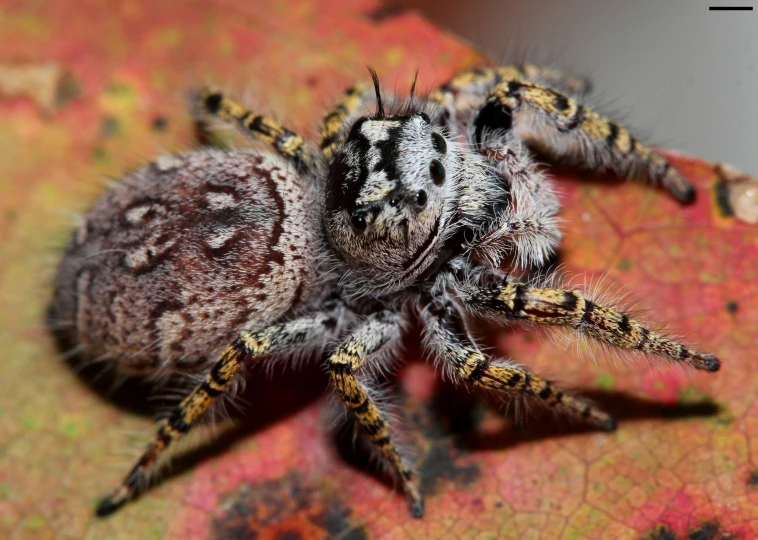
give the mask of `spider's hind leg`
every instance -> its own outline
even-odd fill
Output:
[[[336,313],[322,312],[272,326],[256,332],[244,332],[223,352],[202,383],[198,386],[178,405],[173,410],[167,419],[161,423],[155,437],[119,487],[103,499],[96,508],[97,516],[106,516],[116,511],[139,491],[147,486],[149,476],[171,445],[188,433],[215,402],[226,395],[233,387],[243,363],[249,364],[271,354],[320,343],[336,324]]]

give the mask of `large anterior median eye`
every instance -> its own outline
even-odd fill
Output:
[[[440,186],[444,184],[446,177],[446,173],[444,167],[440,161],[435,159],[431,161],[429,170],[432,179],[435,185]]]

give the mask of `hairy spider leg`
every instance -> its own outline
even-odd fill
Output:
[[[560,389],[550,381],[506,361],[487,359],[473,341],[458,310],[450,299],[436,298],[427,313],[426,322],[427,342],[452,369],[457,378],[468,384],[490,390],[516,393],[537,398],[547,405],[608,431],[616,430],[616,419],[589,402]]]
[[[378,352],[388,343],[398,338],[401,330],[399,318],[396,314],[384,311],[370,316],[341,344],[325,360],[333,382],[347,408],[355,418],[371,442],[394,469],[402,482],[409,501],[410,511],[413,516],[419,518],[424,515],[424,505],[416,476],[407,464],[391,439],[389,425],[365,384],[356,377],[355,372],[361,368],[369,356]]]
[[[96,508],[97,516],[105,516],[111,514],[133,497],[135,493],[148,485],[148,476],[153,467],[166,452],[170,445],[185,436],[217,399],[225,395],[233,386],[237,375],[244,362],[251,365],[265,356],[275,353],[285,352],[309,343],[318,343],[337,323],[334,313],[322,312],[268,327],[256,332],[242,332],[223,352],[202,383],[198,386],[178,405],[173,410],[168,418],[161,423],[156,435],[119,487],[103,499]]]
[[[315,168],[317,162],[311,149],[305,139],[300,135],[281,125],[274,119],[252,112],[236,101],[219,91],[208,89],[202,89],[193,96],[193,105],[200,115],[205,114],[218,117],[236,126],[242,133],[269,144],[278,154],[291,161],[301,170],[311,170]]]
[[[511,253],[515,254],[514,262],[524,268],[534,265],[543,265],[555,251],[562,237],[559,225],[560,220],[557,216],[560,209],[560,203],[554,190],[552,181],[542,170],[531,163],[528,153],[523,151],[520,144],[510,144],[510,135],[503,141],[492,141],[498,143],[487,148],[486,154],[491,164],[495,165],[502,176],[508,182],[511,204],[505,206],[486,227],[481,229],[467,244],[466,248],[475,250],[477,254],[484,257],[495,267],[499,266],[503,256]]]
[[[578,77],[568,76],[553,68],[531,64],[518,64],[491,68],[487,67],[478,67],[460,72],[438,88],[430,93],[428,103],[439,108],[448,122],[454,122],[455,118],[461,113],[478,107],[496,85],[504,81],[519,81],[537,83],[561,90],[572,96],[582,97],[589,91],[590,85],[587,80]]]
[[[558,89],[573,96],[580,97],[587,93],[590,89],[590,84],[588,80],[580,77],[566,75],[554,68],[532,64],[519,64],[491,68],[487,67],[480,67],[460,72],[432,93],[431,98],[439,103],[446,94],[473,94],[484,98],[494,86],[505,81],[520,81],[541,84]]]
[[[473,121],[474,144],[482,144],[486,130],[514,131],[521,139],[558,160],[600,170],[606,167],[623,176],[634,176],[639,172],[652,181],[661,183],[672,196],[681,202],[691,202],[695,196],[694,188],[663,156],[633,137],[627,129],[555,89],[532,83],[516,81],[504,81],[494,87]]]
[[[327,160],[331,160],[338,147],[343,143],[346,135],[345,128],[349,121],[362,113],[362,109],[375,98],[370,86],[362,83],[356,83],[345,90],[343,95],[325,115],[322,120],[319,132],[321,137],[319,146]]]
[[[594,303],[574,290],[533,287],[520,282],[507,282],[499,286],[462,286],[461,290],[467,306],[473,312],[497,319],[523,320],[544,325],[568,326],[604,343],[626,350],[635,350],[688,364],[697,369],[712,372],[719,371],[720,363],[715,356],[692,349],[647,328],[621,311]]]
[[[648,179],[661,182],[678,201],[691,202],[695,195],[694,187],[659,154],[633,137],[626,128],[576,102],[571,96],[580,97],[588,91],[589,83],[581,78],[569,77],[554,69],[530,64],[492,68],[478,68],[462,72],[430,94],[429,102],[438,106],[452,120],[460,108],[471,109],[473,100],[485,100],[474,120],[475,144],[481,144],[484,130],[516,131],[519,137],[556,159],[597,169],[608,167],[624,177],[641,170]],[[469,97],[461,103],[460,96]]]
[[[588,93],[591,89],[591,84],[588,78],[569,75],[567,75],[556,69],[550,67],[531,64],[530,63],[512,66],[502,66],[495,69],[500,82],[513,80],[517,81],[519,80],[541,84],[554,88],[576,97],[581,97]]]

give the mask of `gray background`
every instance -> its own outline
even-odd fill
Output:
[[[677,149],[709,159],[730,163],[754,175],[758,174],[758,155],[755,136],[758,114],[758,0],[707,1],[697,0],[469,0],[403,0],[402,4],[421,10],[427,18],[462,37],[501,62],[517,60],[544,61],[564,70],[591,77],[594,89],[588,101],[602,111],[628,124],[634,131],[655,144]],[[714,12],[707,10],[710,5],[752,5],[755,10],[744,12]]]

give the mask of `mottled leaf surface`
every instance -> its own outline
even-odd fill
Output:
[[[346,2],[144,1],[15,2],[0,2],[0,64],[13,67],[56,63],[66,75],[61,97],[47,91],[45,104],[34,101],[40,91],[0,96],[0,479],[0,538],[308,538],[332,535],[341,538],[615,538],[754,537],[758,535],[757,380],[753,367],[758,340],[758,231],[721,213],[716,195],[717,176],[713,165],[674,154],[671,159],[699,187],[698,203],[684,209],[657,191],[610,178],[587,178],[573,172],[560,172],[566,234],[560,261],[577,282],[632,294],[646,319],[666,321],[670,330],[722,358],[722,372],[710,376],[643,359],[620,363],[600,351],[521,331],[489,332],[487,339],[497,351],[578,389],[618,416],[621,428],[614,434],[597,433],[512,407],[507,415],[439,381],[410,340],[397,391],[408,442],[417,448],[428,510],[424,520],[411,520],[403,500],[351,447],[350,438],[331,435],[323,396],[327,380],[318,367],[270,378],[256,372],[246,391],[246,415],[220,427],[216,437],[202,436],[176,460],[167,480],[108,520],[96,520],[91,512],[98,497],[118,482],[151,432],[154,403],[147,402],[142,385],[129,383],[109,399],[64,362],[43,323],[56,257],[80,212],[104,189],[101,177],[116,177],[165,151],[190,148],[193,138],[183,99],[190,86],[215,82],[311,136],[325,107],[371,63],[388,85],[403,90],[419,67],[421,88],[430,88],[481,57],[417,15],[367,0]],[[512,421],[516,412],[527,419],[519,426]]]

